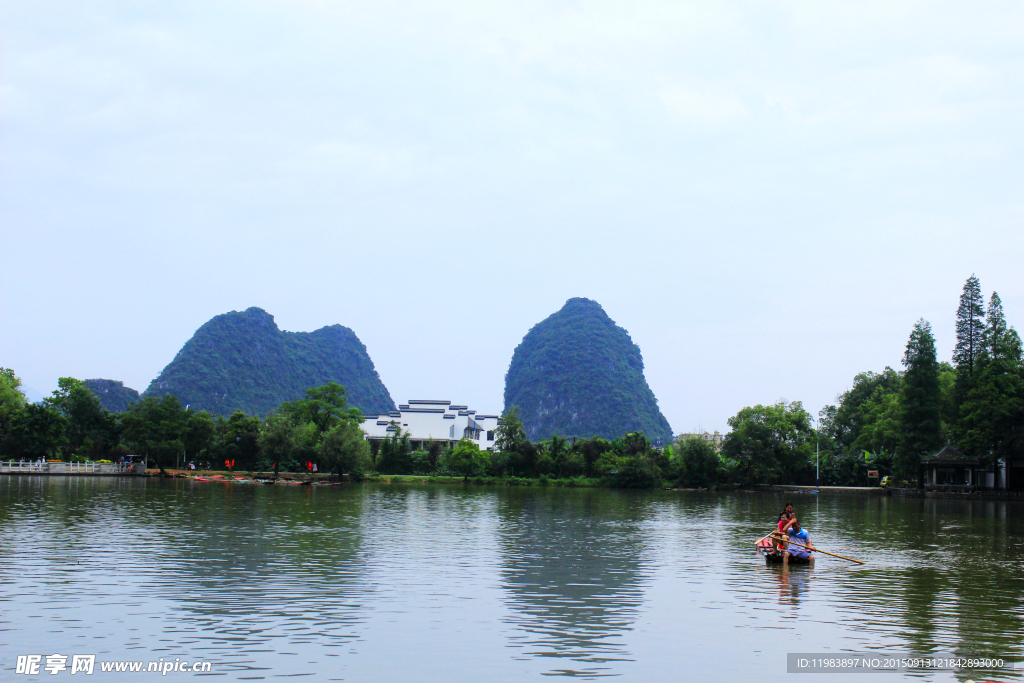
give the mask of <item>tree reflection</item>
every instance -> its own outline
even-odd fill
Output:
[[[607,492],[580,490],[554,496],[542,492],[512,491],[502,498],[499,541],[503,558],[503,580],[512,614],[507,620],[518,631],[509,637],[513,646],[522,650],[522,656],[566,659],[565,665],[555,665],[550,673],[588,677],[610,675],[611,669],[605,663],[632,659],[622,638],[632,628],[642,599],[644,576],[641,561],[642,543],[637,524],[646,517],[647,500],[641,495],[611,495]]]

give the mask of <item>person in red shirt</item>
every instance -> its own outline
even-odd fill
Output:
[[[787,529],[796,519],[793,505],[791,502],[787,502],[782,513],[780,513],[777,527],[777,531],[780,536],[784,538]],[[776,548],[780,550],[784,550],[785,546],[784,542],[780,544],[777,539],[776,544]]]

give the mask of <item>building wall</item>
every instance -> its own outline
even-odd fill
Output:
[[[451,445],[467,436],[483,450],[492,450],[494,443],[494,433],[499,415],[481,415],[464,405],[453,405],[451,401],[418,399],[400,405],[398,410],[387,414],[365,416],[362,428],[367,439],[384,439],[391,435],[396,427],[408,432],[414,447],[431,439]]]
[[[689,433],[679,434],[676,438],[677,442],[685,440],[692,437],[696,437],[709,442],[713,445],[716,451],[720,451],[722,447],[724,436],[716,430],[713,434],[707,432],[697,433]]]

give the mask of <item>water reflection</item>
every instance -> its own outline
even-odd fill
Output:
[[[785,651],[850,651],[997,656],[1020,662],[1024,651],[1024,504],[864,497],[797,498],[797,511],[820,547],[868,561],[864,566],[821,557],[814,567],[767,567],[753,552],[753,540],[767,532],[787,495],[644,492],[365,485],[318,489],[135,479],[60,477],[1,477],[0,482],[0,646],[6,652],[95,652],[110,658],[190,656],[214,661],[216,671],[236,680],[306,674],[318,680],[378,680],[517,681],[535,675],[749,681],[783,675]],[[1018,680],[1021,670],[930,675],[932,680]]]
[[[520,658],[545,657],[563,661],[551,665],[548,675],[569,675],[591,678],[615,674],[609,663],[632,659],[625,636],[633,628],[643,596],[642,537],[638,528],[643,519],[644,501],[632,496],[609,497],[606,492],[584,490],[561,492],[559,497],[531,491],[514,491],[501,499],[499,539],[503,562],[502,578],[512,615],[506,620],[516,629],[509,637]]]
[[[813,571],[809,566],[788,567],[784,566],[766,567],[766,571],[770,572],[777,581],[778,605],[797,607],[800,603],[801,595],[808,589]]]

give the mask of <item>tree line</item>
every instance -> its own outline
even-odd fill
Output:
[[[965,283],[956,315],[956,343],[950,362],[939,361],[930,324],[921,318],[910,332],[900,371],[887,367],[882,371],[856,374],[851,388],[837,396],[837,402],[822,409],[817,424],[800,402],[745,408],[727,422],[732,428],[716,457],[680,455],[693,461],[682,478],[685,484],[702,486],[720,482],[814,484],[818,464],[822,485],[867,485],[869,469],[912,481],[919,480],[921,456],[932,455],[948,443],[998,473],[994,485],[1001,486],[997,466],[1001,459],[1024,458],[1024,366],[1021,339],[1013,327],[1007,325],[1000,297],[993,291],[986,306],[978,278],[972,275]],[[689,449],[690,445],[676,444],[677,449]]]
[[[112,460],[131,453],[143,456],[162,470],[176,463],[195,462],[213,469],[306,471],[314,462],[321,471],[360,477],[367,473],[601,481],[615,487],[749,485],[763,483],[814,484],[818,469],[824,485],[864,485],[868,470],[916,480],[921,456],[935,452],[948,441],[992,468],[1003,458],[1024,457],[1024,364],[1020,337],[1006,322],[999,296],[993,292],[986,308],[978,279],[973,275],[966,281],[957,314],[957,341],[951,362],[939,362],[930,325],[923,319],[914,324],[905,349],[902,369],[859,373],[848,390],[820,412],[817,423],[800,402],[747,406],[727,421],[731,428],[720,449],[697,437],[657,449],[640,431],[609,440],[597,437],[571,440],[557,435],[537,443],[529,440],[516,406],[499,418],[494,451],[481,450],[473,440],[428,442],[413,451],[410,436],[396,425],[387,439],[367,441],[361,431],[362,413],[347,405],[345,388],[336,383],[307,389],[303,399],[285,402],[263,419],[240,411],[226,417],[191,410],[172,395],[142,398],[124,413],[110,414],[81,380],[60,378],[57,391],[36,405],[26,402],[14,371],[0,368],[0,459]]]
[[[206,468],[263,471],[276,467],[285,471],[304,471],[315,461],[321,470],[340,473],[349,471],[370,450],[361,430],[362,415],[358,409],[347,407],[345,389],[335,382],[307,390],[303,399],[283,403],[265,419],[238,411],[227,417],[191,410],[172,395],[142,398],[123,413],[109,413],[81,380],[61,377],[53,394],[37,404],[27,402],[20,390],[20,380],[11,369],[0,368],[0,459],[58,459],[70,462],[113,460],[129,455],[143,456],[162,471],[176,464],[195,463]]]

